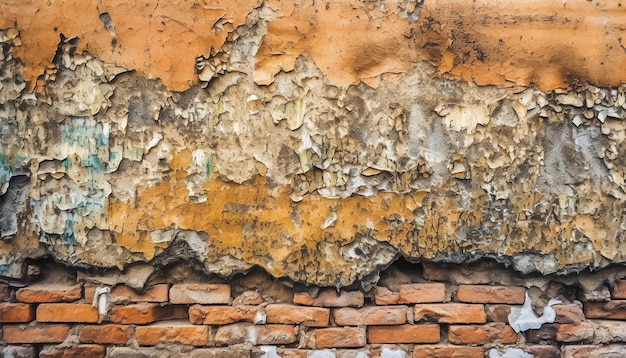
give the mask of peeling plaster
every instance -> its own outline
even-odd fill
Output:
[[[141,287],[152,271],[182,259],[207,273],[227,276],[259,266],[276,276],[311,284],[342,287],[363,279],[377,280],[377,272],[401,256],[414,261],[468,262],[488,256],[526,273],[550,274],[595,269],[626,261],[624,209],[626,166],[621,155],[626,148],[626,87],[623,83],[624,54],[611,52],[605,66],[585,65],[579,74],[540,64],[566,56],[573,65],[581,59],[558,47],[548,59],[545,35],[538,44],[524,42],[517,48],[493,45],[491,35],[467,33],[477,24],[464,17],[461,28],[446,27],[468,4],[436,8],[437,0],[412,10],[403,2],[321,4],[264,2],[216,3],[214,8],[173,9],[160,3],[135,13],[124,5],[99,7],[89,2],[60,1],[54,4],[0,5],[0,43],[0,184],[1,206],[0,275],[20,279],[24,260],[50,255],[69,266],[113,270],[110,279],[132,281],[131,287]],[[539,22],[554,27],[562,19],[537,16],[554,7],[553,3],[530,2],[518,25],[510,24],[511,15],[502,17],[508,35]],[[601,3],[571,2],[562,14],[585,12],[592,18],[609,14],[608,27],[620,22],[622,14]],[[493,9],[486,2],[476,5],[476,20],[491,24]],[[573,32],[587,30],[585,39],[598,36],[587,16]],[[134,280],[124,274],[140,267],[143,274]],[[473,42],[468,59],[458,57]],[[537,48],[536,61],[524,56]],[[58,17],[60,7],[73,10]],[[337,45],[341,51],[328,51],[329,44]],[[513,11],[523,5],[507,3]]]

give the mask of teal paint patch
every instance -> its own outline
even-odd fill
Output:
[[[0,276],[5,277],[12,277],[13,271],[13,264],[0,264]]]
[[[61,236],[61,243],[65,245],[69,245],[73,246],[77,244],[76,237],[75,239],[74,224],[74,216],[72,213],[68,213],[68,215],[65,222],[65,228],[64,232]]]
[[[62,162],[63,167],[66,169],[68,169],[72,164],[72,159],[68,157],[69,158],[65,158]]]

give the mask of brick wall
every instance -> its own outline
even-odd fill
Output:
[[[61,283],[44,280],[21,288],[5,284],[1,287],[0,320],[2,327],[2,351],[5,357],[162,357],[186,355],[193,357],[347,357],[493,357],[511,355],[518,349],[537,357],[577,357],[622,356],[626,351],[626,288],[626,270],[614,269],[585,276],[523,277],[502,268],[439,266],[430,264],[393,267],[382,275],[376,286],[361,290],[351,289],[340,291],[281,283],[264,273],[252,272],[246,285],[239,279],[217,282],[189,278],[182,282],[153,282],[141,293],[121,284],[110,287],[104,315],[93,304],[97,286],[87,275],[79,275],[77,280]],[[511,309],[524,303],[527,293],[540,310],[546,298],[557,298],[563,302],[554,306],[555,320],[538,328],[516,333],[507,321]]]

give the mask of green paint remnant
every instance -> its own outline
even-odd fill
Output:
[[[205,158],[204,163],[205,174],[209,177],[212,171],[213,164],[213,160],[212,156],[207,157],[209,158]]]
[[[118,155],[118,153],[114,151],[110,151],[112,152],[109,152],[109,161],[112,161],[116,159]]]

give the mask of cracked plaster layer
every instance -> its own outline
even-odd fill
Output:
[[[258,265],[275,275],[311,284],[345,286],[359,279],[375,280],[377,272],[401,255],[410,260],[465,262],[489,256],[525,272],[551,273],[595,268],[626,261],[625,177],[626,117],[625,53],[620,46],[624,11],[615,5],[598,2],[465,3],[355,2],[218,2],[151,6],[68,2],[0,5],[0,114],[0,276],[20,278],[24,260],[49,255],[73,267],[126,268],[144,263],[158,268],[179,260],[188,260],[204,271],[227,276]]]

